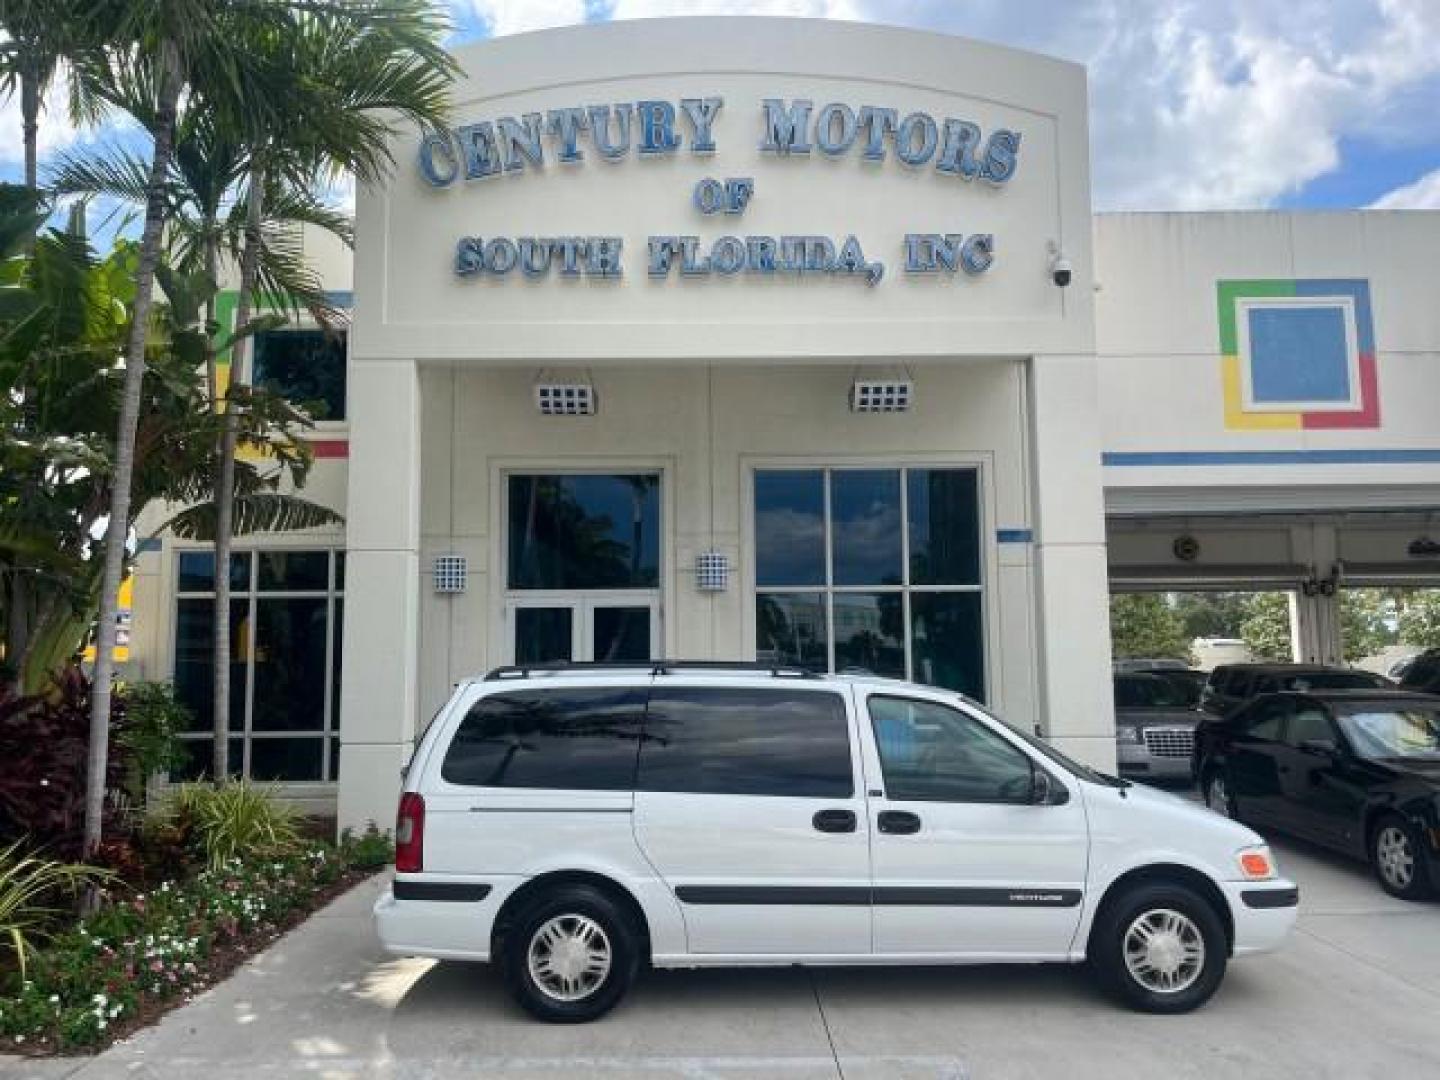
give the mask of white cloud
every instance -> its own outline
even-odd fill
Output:
[[[765,0],[614,0],[610,13],[614,18],[690,14],[775,14],[821,16],[917,26],[1047,52],[1085,63],[1090,70],[1095,200],[1101,208],[1264,207],[1340,164],[1340,139],[1365,134],[1393,139],[1440,138],[1440,120],[1428,91],[1440,83],[1440,3],[1435,0],[1176,0],[1162,5],[1150,0]],[[584,21],[583,0],[457,0],[482,16],[494,33]]]
[[[1397,188],[1387,193],[1370,205],[1374,209],[1440,209],[1440,168],[1423,176],[1411,183]]]
[[[71,122],[67,110],[68,86],[63,75],[55,80],[45,98],[38,122],[38,154],[42,169],[47,160],[56,152],[67,148],[79,140],[81,134]],[[0,104],[0,164],[18,164],[24,161],[23,128],[18,91]]]
[[[585,21],[586,7],[584,0],[452,0],[451,7],[462,13],[467,12],[479,17],[493,37],[533,30],[580,23]]]

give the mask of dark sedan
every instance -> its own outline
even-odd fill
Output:
[[[1440,697],[1382,690],[1320,690],[1266,694],[1252,701],[1228,718],[1207,720],[1203,739],[1197,740],[1197,768],[1206,804],[1254,827],[1284,831],[1368,861],[1385,891],[1404,899],[1420,900],[1440,886]]]

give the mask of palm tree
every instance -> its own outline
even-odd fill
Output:
[[[237,328],[247,327],[261,278],[266,199],[276,190],[304,191],[317,181],[349,173],[360,183],[376,182],[393,164],[390,147],[397,118],[430,127],[443,121],[456,66],[440,43],[449,25],[427,0],[375,0],[341,11],[308,11],[294,34],[279,36],[264,31],[251,42],[252,55],[259,57],[284,95],[284,113],[252,116],[242,135],[248,151],[248,179],[243,200],[246,212],[236,319]],[[215,566],[228,568],[233,528],[235,441],[239,413],[249,392],[244,340],[232,352],[216,504]],[[214,655],[215,777],[228,777],[226,717],[230,692],[229,579],[223,570],[217,572],[213,637]],[[258,294],[273,299],[275,282],[266,282]]]
[[[85,19],[84,9],[72,0],[0,0],[0,28],[6,39],[0,42],[0,94],[10,98],[19,90],[23,133],[25,186],[37,189],[39,115],[45,95],[52,83],[68,50],[82,36]]]
[[[284,104],[255,89],[263,84],[246,48],[266,28],[282,34],[302,5],[296,0],[94,0],[96,46],[77,51],[73,64],[78,100],[97,114],[111,107],[127,111],[147,127],[152,145],[130,327],[125,354],[125,375],[114,455],[114,472],[106,530],[88,750],[85,855],[95,852],[101,837],[116,627],[117,595],[127,553],[136,434],[145,372],[145,346],[163,230],[170,213],[166,194],[182,93],[191,107],[213,107],[223,101],[222,116],[280,110]]]
[[[0,394],[0,561],[26,570],[33,584],[33,631],[23,648],[7,648],[23,692],[37,692],[60,663],[75,653],[92,624],[99,593],[101,561],[90,554],[93,531],[108,511],[112,444],[124,371],[116,366],[126,339],[131,291],[127,276],[135,245],[123,240],[102,260],[91,251],[77,214],[70,229],[41,233],[28,256],[22,253],[35,219],[47,211],[30,189],[0,184],[0,355],[0,385],[25,388],[24,398]],[[215,445],[222,419],[213,412],[199,371],[207,334],[199,315],[215,287],[204,274],[179,274],[162,265],[157,272],[168,303],[153,309],[135,459],[131,520],[150,504],[208,499],[215,486]],[[243,500],[264,499],[284,484],[302,487],[311,458],[300,437],[307,422],[283,401],[262,395],[245,415],[241,443],[272,452],[267,462],[243,461],[236,481]],[[189,511],[174,526],[188,535],[197,525]]]

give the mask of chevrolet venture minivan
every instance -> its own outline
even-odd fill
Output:
[[[392,953],[495,962],[520,1005],[546,1021],[576,1022],[600,1017],[620,1000],[642,967],[1085,962],[1116,996],[1141,1011],[1182,1012],[1206,1002],[1221,982],[1228,959],[1278,947],[1295,923],[1299,894],[1255,832],[1183,799],[1097,773],[1001,722],[978,704],[954,692],[867,676],[828,676],[754,665],[660,661],[630,668],[578,665],[503,668],[461,684],[421,737],[406,772],[398,815],[395,878],[374,908],[379,936]]]

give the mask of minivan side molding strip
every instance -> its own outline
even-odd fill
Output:
[[[1080,890],[1064,889],[946,887],[882,887],[876,888],[837,886],[720,886],[682,885],[676,887],[675,894],[684,903],[698,905],[733,905],[918,906],[1041,907],[1073,907],[1079,905],[1083,895]]]

